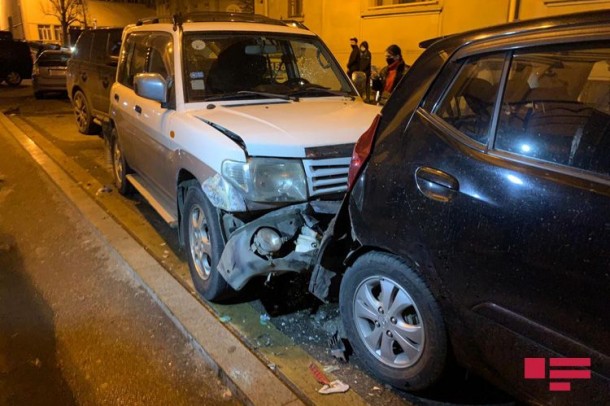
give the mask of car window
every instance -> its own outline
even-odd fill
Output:
[[[74,50],[73,58],[77,59],[81,59],[88,60],[90,56],[92,41],[93,43],[93,32],[89,31],[85,31],[80,35],[75,47],[75,52]]]
[[[125,47],[123,48],[118,76],[118,82],[128,87],[133,88],[133,82],[135,74],[146,72],[147,46],[148,33],[133,33],[128,36]]]
[[[518,52],[513,55],[495,141],[495,148],[501,150],[561,165],[569,166],[606,175],[610,175],[610,48],[590,48],[568,49],[563,47],[555,52]]]
[[[93,36],[93,40],[92,51],[91,59],[97,63],[105,63],[107,59],[107,53],[108,37],[109,33],[105,30],[100,31],[96,31]]]
[[[70,58],[70,54],[64,53],[55,53],[43,52],[36,62],[39,67],[50,67],[54,66],[58,67],[63,66],[67,66],[67,62]]]
[[[173,67],[173,47],[172,36],[168,34],[160,34],[152,34],[150,40],[149,63],[148,71],[152,73],[158,73],[166,79],[173,75],[174,70]]]
[[[505,57],[504,54],[495,54],[480,58],[470,59],[465,62],[455,79],[441,101],[437,104],[434,113],[461,132],[477,142],[485,145],[488,141],[493,110],[497,96]]]
[[[188,101],[192,102],[205,100],[209,98],[217,99],[240,91],[265,93],[283,96],[289,96],[298,92],[297,97],[326,97],[330,95],[352,94],[353,90],[340,68],[318,38],[261,33],[243,33],[235,34],[196,32],[184,33],[183,42],[183,53],[185,72],[185,89]]]
[[[121,43],[122,37],[122,31],[118,30],[113,30],[109,32],[108,50],[108,54],[113,57],[118,57],[120,52]]]

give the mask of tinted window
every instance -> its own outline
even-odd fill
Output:
[[[75,50],[73,56],[76,59],[89,59],[92,44],[93,40],[93,32],[89,31],[85,31],[80,35],[75,47]]]
[[[108,51],[107,51],[110,56],[118,57],[120,52],[121,43],[122,35],[122,31],[120,30],[112,30],[114,31],[110,31],[109,36],[108,47]]]
[[[107,53],[106,55],[108,40],[108,32],[104,30],[105,31],[99,31],[95,32],[93,37],[92,54],[91,59],[98,63],[104,63],[107,58]]]
[[[449,89],[435,110],[437,115],[454,127],[479,143],[487,143],[493,110],[499,87],[500,79],[504,62],[504,54],[499,54],[476,59],[470,59],[466,61]]]
[[[121,55],[120,67],[118,77],[118,81],[124,85],[133,88],[133,81],[135,74],[145,72],[146,68],[147,46],[146,42],[148,38],[148,33],[135,33],[130,35],[126,40],[126,43]]]
[[[43,52],[37,61],[38,66],[41,67],[62,66],[66,66],[67,62],[70,57],[70,54],[60,53],[53,53]]]
[[[512,60],[496,137],[495,148],[540,160],[610,175],[610,48],[581,48],[576,50],[562,49],[555,52],[516,52]]]

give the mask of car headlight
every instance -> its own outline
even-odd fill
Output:
[[[296,159],[256,158],[250,158],[246,163],[227,160],[222,163],[222,175],[230,182],[242,190],[248,200],[256,202],[295,202],[307,200],[307,193],[306,178],[301,161]]]

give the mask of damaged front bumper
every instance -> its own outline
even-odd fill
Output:
[[[228,239],[218,264],[217,269],[230,286],[236,290],[242,289],[251,278],[258,276],[269,276],[289,272],[306,272],[310,271],[314,262],[323,230],[323,225],[338,211],[340,201],[316,201],[284,207],[270,212],[242,226],[233,232]]]

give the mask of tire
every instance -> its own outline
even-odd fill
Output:
[[[220,217],[217,209],[213,207],[198,185],[188,188],[181,220],[181,228],[186,247],[190,273],[196,290],[204,299],[215,302],[221,301],[234,294],[233,290],[218,271],[217,266],[225,244],[221,230]]]
[[[22,81],[22,77],[21,76],[18,72],[12,71],[6,75],[5,80],[8,85],[12,87],[15,87],[20,85]]]
[[[370,372],[384,382],[401,389],[412,391],[419,391],[430,387],[440,378],[447,362],[447,336],[439,305],[424,282],[405,262],[394,256],[383,253],[374,252],[363,255],[346,272],[341,283],[339,296],[341,316],[346,331],[359,362]]]
[[[133,187],[126,178],[128,174],[132,172],[127,162],[120,145],[116,128],[113,128],[111,132],[110,141],[110,148],[112,160],[112,170],[115,186],[121,195],[130,195],[133,191]]]
[[[79,132],[88,135],[97,133],[101,129],[98,125],[94,123],[93,118],[91,114],[91,110],[87,99],[82,91],[78,90],[73,97],[73,103],[76,122]]]

